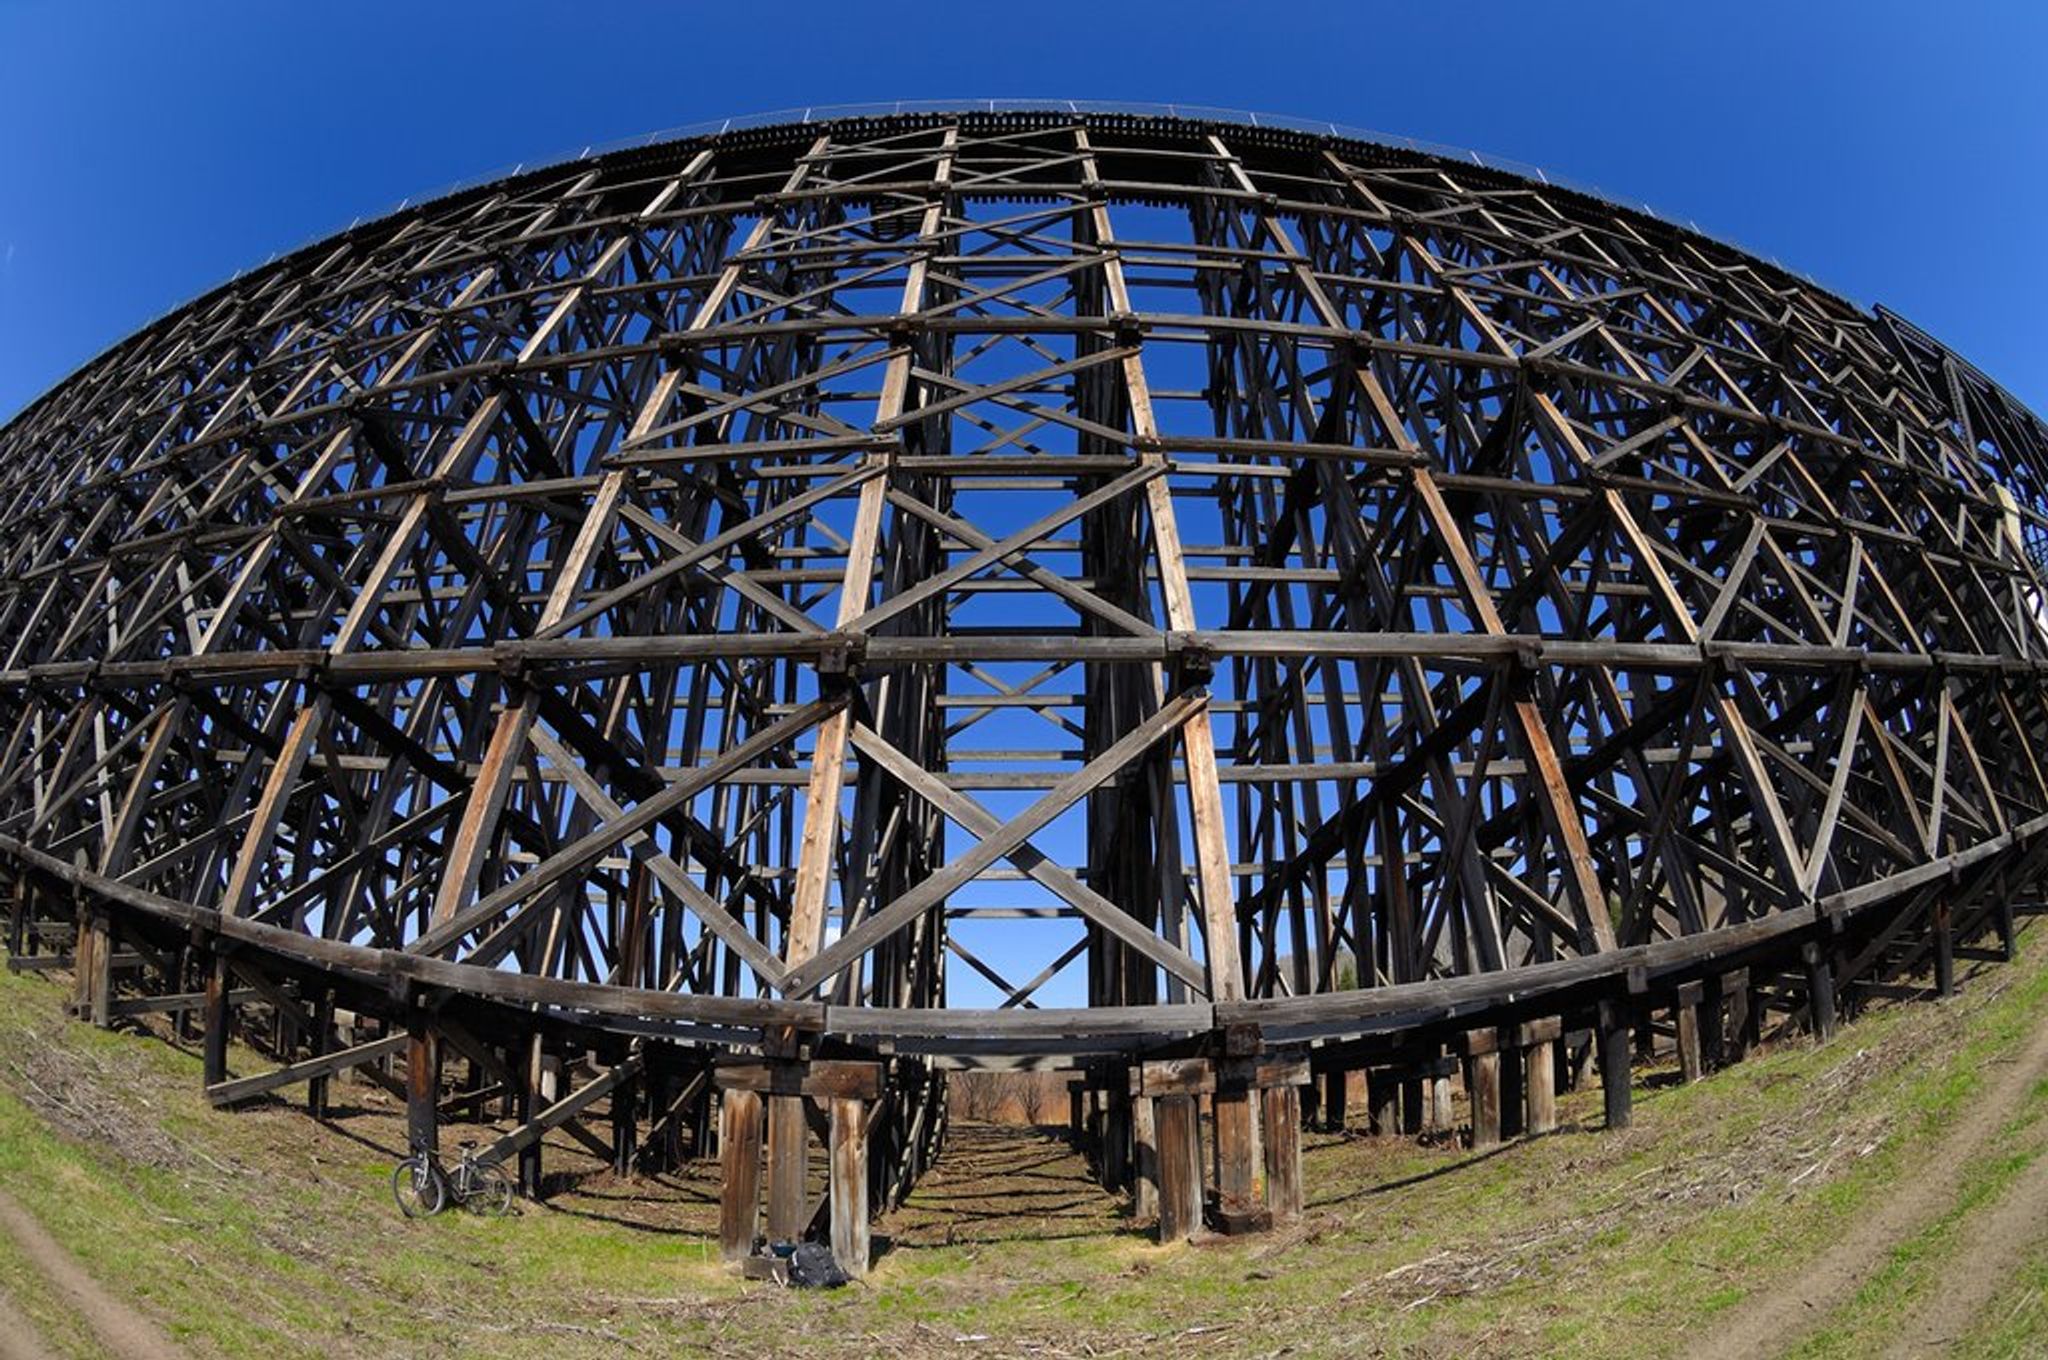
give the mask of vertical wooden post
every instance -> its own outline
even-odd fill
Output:
[[[415,1007],[408,1017],[407,1071],[406,1075],[408,1148],[411,1153],[439,1154],[439,1120],[438,1116],[440,1044],[424,1011]]]
[[[1191,1095],[1162,1096],[1153,1101],[1159,1141],[1159,1168],[1160,1176],[1158,1238],[1162,1244],[1191,1238],[1200,1226],[1202,1213],[1202,1181],[1197,1104]]]
[[[19,958],[27,956],[29,940],[28,921],[30,890],[26,874],[17,874],[12,884],[8,944],[9,955]]]
[[[1425,1080],[1419,1075],[1405,1075],[1400,1079],[1399,1091],[1401,1132],[1407,1137],[1415,1137],[1424,1131],[1426,1114],[1424,1100]]]
[[[1450,1133],[1455,1126],[1454,1096],[1450,1077],[1446,1072],[1440,1071],[1427,1080],[1426,1088],[1430,1104],[1429,1122],[1433,1131],[1440,1133]]]
[[[1747,969],[1737,969],[1723,975],[1722,988],[1728,1002],[1728,1057],[1730,1061],[1745,1061],[1759,1039],[1759,1026]]]
[[[544,1058],[544,1037],[537,1031],[527,1037],[524,1051],[516,1069],[519,1078],[516,1117],[522,1125],[537,1117],[542,1107],[541,1092]],[[518,1179],[520,1192],[534,1201],[542,1198],[544,1177],[542,1139],[535,1139],[518,1153]]]
[[[1490,1029],[1469,1032],[1464,1038],[1467,1057],[1465,1076],[1471,1110],[1471,1129],[1470,1146],[1474,1151],[1496,1147],[1501,1142],[1501,1075],[1496,1033]]]
[[[99,906],[89,909],[93,955],[90,978],[87,1017],[93,1025],[103,1029],[110,1026],[113,995],[113,957],[117,943],[108,912]]]
[[[314,1005],[309,1057],[322,1057],[331,1050],[335,1004],[333,990],[323,988],[318,992]],[[319,1075],[308,1082],[306,1098],[307,1114],[316,1119],[326,1119],[329,1110],[330,1078]]]
[[[1126,1088],[1113,1085],[1104,1090],[1103,1140],[1100,1161],[1100,1176],[1103,1187],[1113,1193],[1121,1193],[1130,1182],[1133,1133],[1131,1102]]]
[[[1525,1052],[1519,1026],[1501,1028],[1498,1035],[1500,1084],[1499,1118],[1502,1139],[1513,1139],[1522,1136],[1525,1128],[1526,1108],[1525,1082],[1526,1078]]]
[[[1700,1023],[1701,1056],[1704,1070],[1712,1072],[1727,1064],[1727,1017],[1726,990],[1723,978],[1717,974],[1704,979]]]
[[[1301,1168],[1301,1088],[1291,1085],[1264,1087],[1261,1092],[1264,1130],[1264,1158],[1266,1178],[1266,1204],[1276,1223],[1298,1217],[1304,1208]]]
[[[1999,945],[2004,962],[2012,962],[2016,956],[2016,936],[2014,906],[2010,897],[2002,887],[1996,910]]]
[[[1602,1001],[1599,1006],[1597,1044],[1602,1083],[1606,1126],[1611,1129],[1625,1128],[1631,1121],[1630,1063],[1632,1038],[1628,1005],[1619,1001]]]
[[[1557,1042],[1555,1037],[1538,1038],[1525,1049],[1525,1076],[1524,1087],[1525,1109],[1524,1128],[1529,1136],[1540,1136],[1554,1131],[1557,1125],[1556,1112],[1557,1078],[1556,1064]]]
[[[866,1101],[854,1098],[834,1097],[829,1104],[830,1150],[830,1229],[833,1257],[847,1274],[858,1279],[868,1274],[870,1251],[868,1149],[865,1121]]]
[[[202,1068],[204,1085],[217,1085],[227,1079],[227,1051],[231,1021],[230,993],[231,971],[226,952],[216,948],[208,954],[204,998]]]
[[[113,940],[106,911],[92,904],[81,887],[74,890],[76,930],[73,956],[74,978],[74,1013],[102,1029],[108,1025],[110,1016]]]
[[[1133,1218],[1140,1223],[1154,1219],[1159,1212],[1159,1154],[1155,1102],[1140,1091],[1132,1096],[1131,1105],[1135,1157],[1133,1203]]]
[[[1069,1086],[1069,1142],[1077,1151],[1086,1149],[1086,1090],[1081,1084]]]
[[[637,1152],[637,1102],[639,1082],[628,1078],[613,1089],[610,1100],[613,1169],[614,1175],[624,1177],[632,1173]]]
[[[178,946],[174,959],[174,981],[170,991],[181,993],[203,988],[204,982],[199,973],[196,950],[189,944]],[[202,1007],[184,1009],[174,1012],[170,1019],[173,1041],[181,1045],[191,1041]]]
[[[1702,989],[1698,981],[1681,985],[1674,1008],[1676,1040],[1682,1078],[1687,1083],[1698,1081],[1704,1073],[1700,1032],[1700,1009]]]
[[[1321,1115],[1322,1127],[1330,1132],[1342,1132],[1347,1126],[1351,1073],[1340,1068],[1324,1073]]]
[[[1372,1068],[1368,1074],[1368,1097],[1370,1113],[1370,1131],[1374,1136],[1387,1137],[1395,1135],[1399,1131],[1400,1123],[1398,1092],[1399,1087],[1390,1068]]]
[[[1937,993],[1944,998],[1954,995],[1954,943],[1951,904],[1944,898],[1935,904],[1932,915],[1935,949],[1935,969]]]
[[[1833,1037],[1836,1027],[1836,1003],[1832,962],[1818,943],[1810,942],[1801,947],[1807,982],[1810,1030],[1818,1041],[1825,1042]]]
[[[1253,1109],[1250,1091],[1242,1087],[1226,1091],[1220,1082],[1213,1099],[1213,1119],[1215,1127],[1218,1199],[1223,1210],[1242,1212],[1253,1208],[1255,1184]]]
[[[773,1096],[767,1098],[768,1234],[773,1241],[800,1241],[808,1225],[806,1190],[809,1162],[809,1143],[803,1096]]]
[[[719,1129],[721,1171],[720,1240],[722,1257],[731,1261],[752,1254],[759,1216],[762,1142],[762,1098],[755,1092],[728,1088],[721,1093]]]
[[[72,990],[66,1013],[73,1019],[85,1018],[89,1009],[90,978],[93,971],[91,958],[93,941],[88,912],[83,896],[74,890],[72,896],[73,921],[72,956]]]

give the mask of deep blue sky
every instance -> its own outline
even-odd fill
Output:
[[[2047,409],[2048,82],[2041,73],[2048,8],[2037,3],[1654,3],[1281,4],[947,3],[604,4],[268,3],[91,4],[88,0],[0,0],[0,419],[137,325],[269,255],[461,178],[695,120],[806,104],[908,98],[1016,96],[1177,101],[1293,113],[1470,147],[1539,164],[1779,258],[1866,305],[1882,300],[1943,338],[2039,409]]]

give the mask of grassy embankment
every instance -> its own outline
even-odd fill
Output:
[[[325,1127],[280,1104],[228,1115],[206,1108],[195,1057],[152,1037],[98,1032],[60,1019],[61,989],[47,980],[0,974],[0,1186],[116,1292],[133,1299],[194,1354],[257,1357],[495,1354],[546,1357],[737,1348],[838,1354],[1211,1351],[1314,1354],[1675,1354],[1846,1233],[1928,1151],[2048,1012],[2048,930],[2032,930],[2017,966],[1980,968],[1953,1002],[1884,1008],[1821,1048],[1795,1040],[1690,1088],[1654,1073],[1628,1132],[1571,1131],[1483,1156],[1401,1142],[1310,1137],[1307,1220],[1273,1237],[1160,1249],[1126,1223],[1061,1145],[968,1125],[910,1207],[877,1229],[895,1242],[866,1286],[826,1295],[790,1294],[740,1282],[714,1261],[711,1186],[700,1178],[614,1180],[565,1142],[550,1158],[581,1177],[548,1202],[495,1222],[455,1215],[416,1225],[397,1218],[386,1187],[402,1124],[388,1099],[364,1086],[340,1087],[346,1117]],[[1979,1217],[2048,1144],[2047,1086],[2037,1087],[1943,1213],[1897,1245],[1859,1296],[1799,1341],[1801,1355],[1867,1352],[1943,1278]],[[2048,1349],[2048,1250],[2038,1250],[1960,1346],[1969,1355],[2012,1355]],[[94,1353],[63,1300],[0,1237],[0,1286],[61,1354]],[[1597,1092],[1568,1098],[1564,1117],[1598,1125]]]

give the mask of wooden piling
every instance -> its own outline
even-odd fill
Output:
[[[836,1097],[829,1100],[829,1201],[831,1248],[839,1267],[854,1278],[863,1278],[868,1273],[871,1251],[869,1209],[869,1161],[866,1115],[867,1101]]]
[[[1682,1078],[1687,1084],[1700,1080],[1704,1073],[1700,1032],[1700,1010],[1703,997],[1701,986],[1697,981],[1680,986],[1674,1008],[1676,1043]]]
[[[1807,980],[1809,1026],[1814,1037],[1823,1043],[1833,1038],[1836,1028],[1836,1005],[1833,962],[1818,943],[1808,942],[1802,948],[1801,953]]]
[[[1266,1204],[1276,1222],[1299,1217],[1303,1207],[1300,1094],[1303,1088],[1291,1085],[1268,1086],[1262,1090],[1263,1144],[1266,1179]]]
[[[216,948],[207,957],[203,1007],[202,1075],[205,1086],[216,1086],[228,1079],[227,1052],[231,1019],[230,997],[231,970],[226,954]]]
[[[759,1218],[763,1139],[763,1100],[755,1091],[729,1088],[721,1093],[719,1123],[721,1185],[720,1204],[720,1248],[725,1260],[736,1260],[752,1254]]]
[[[516,1095],[516,1118],[522,1126],[536,1119],[542,1108],[541,1092],[545,1053],[543,1036],[535,1031],[526,1038],[516,1071],[519,1080]],[[541,1198],[544,1186],[543,1139],[534,1139],[519,1150],[517,1175],[520,1192],[535,1201]]]
[[[1518,1025],[1499,1030],[1499,1048],[1500,1095],[1499,1112],[1501,1136],[1505,1141],[1521,1137],[1525,1131],[1526,1108],[1526,1057]]]
[[[1501,1070],[1496,1033],[1491,1030],[1471,1031],[1462,1038],[1466,1058],[1465,1077],[1471,1112],[1470,1146],[1475,1151],[1496,1147],[1501,1141]]]
[[[1932,914],[1932,928],[1934,937],[1936,988],[1939,995],[1945,998],[1953,996],[1955,949],[1951,904],[1945,899],[1935,903]]]
[[[1202,1219],[1202,1164],[1196,1099],[1189,1095],[1162,1096],[1153,1101],[1158,1134],[1160,1183],[1158,1219],[1158,1241],[1165,1243],[1187,1240],[1200,1228]]]
[[[1562,1026],[1559,1020],[1553,1017],[1520,1026],[1520,1036],[1524,1042],[1524,1132],[1530,1136],[1540,1136],[1554,1131],[1557,1125],[1556,1102],[1558,1087],[1557,1055]]]
[[[1216,1182],[1220,1206],[1225,1213],[1245,1211],[1254,1205],[1257,1172],[1253,1125],[1254,1113],[1250,1091],[1242,1088],[1232,1090],[1218,1088],[1213,1099],[1216,1152]]]
[[[1623,1002],[1609,1000],[1600,1003],[1597,1042],[1606,1125],[1611,1129],[1626,1128],[1631,1120],[1630,1062],[1632,1054],[1632,1036],[1629,1009]]]
[[[1747,969],[1736,969],[1722,975],[1722,989],[1727,1001],[1727,1025],[1728,1031],[1727,1056],[1730,1061],[1745,1061],[1759,1040],[1760,1023]]]
[[[1391,1137],[1400,1130],[1399,1086],[1390,1068],[1372,1068],[1368,1074],[1369,1128],[1371,1134],[1378,1137]]]
[[[637,1143],[638,1126],[637,1113],[639,1081],[628,1078],[615,1088],[610,1098],[612,1168],[615,1175],[623,1177],[633,1173],[638,1150]]]
[[[773,1241],[800,1241],[809,1225],[807,1183],[809,1164],[809,1139],[803,1096],[775,1095],[767,1099],[767,1232]]]
[[[1159,1214],[1159,1154],[1155,1101],[1141,1095],[1132,1099],[1131,1107],[1135,1161],[1133,1187],[1133,1219],[1140,1223],[1152,1221]]]
[[[406,1078],[407,1140],[410,1153],[439,1155],[439,1093],[440,1041],[425,1013],[416,1008],[407,1019],[408,1036]]]

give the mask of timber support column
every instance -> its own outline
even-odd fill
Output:
[[[27,957],[29,944],[28,917],[31,892],[26,873],[17,873],[11,886],[11,896],[8,942],[8,951],[13,958]],[[2006,908],[2005,919],[2010,920],[2009,904]]]
[[[1309,1064],[1304,1056],[1271,1054],[1168,1059],[1143,1062],[1131,1068],[1127,1091],[1134,1107],[1150,1106],[1157,1143],[1158,1241],[1166,1243],[1190,1238],[1203,1221],[1202,1158],[1199,1135],[1199,1098],[1209,1096],[1217,1139],[1252,1136],[1251,1119],[1262,1119],[1264,1136],[1260,1143],[1265,1176],[1263,1201],[1257,1199],[1257,1184],[1226,1179],[1230,1163],[1219,1157],[1214,1227],[1227,1234],[1257,1231],[1300,1214],[1302,1207],[1300,1089],[1313,1081]],[[1232,1126],[1239,1111],[1245,1123]]]
[[[413,1006],[407,1016],[408,1039],[406,1077],[408,1150],[412,1153],[439,1156],[439,1107],[440,1041],[432,1028],[429,1014],[423,1007]]]
[[[1500,1122],[1502,1139],[1509,1140],[1519,1138],[1524,1134],[1526,1117],[1526,1056],[1521,1039],[1519,1026],[1502,1026],[1497,1033],[1500,1062]]]
[[[632,1174],[637,1154],[637,1110],[639,1081],[627,1078],[615,1088],[610,1098],[610,1116],[613,1171],[616,1176],[624,1177]]]
[[[1101,1092],[1102,1108],[1099,1171],[1101,1186],[1113,1194],[1121,1192],[1132,1183],[1134,1134],[1134,1115],[1128,1093],[1128,1078],[1112,1067],[1105,1075]]]
[[[1134,1151],[1133,1187],[1133,1218],[1140,1223],[1156,1220],[1160,1210],[1159,1147],[1155,1102],[1142,1093],[1142,1083],[1134,1069],[1130,1105],[1132,1120]]]
[[[1725,984],[1721,974],[1711,974],[1703,982],[1703,998],[1701,1016],[1701,1043],[1703,1064],[1706,1071],[1715,1071],[1727,1065],[1727,1038],[1728,1028]]]
[[[1256,1025],[1229,1025],[1222,1030],[1219,1047],[1224,1059],[1218,1064],[1212,1099],[1215,1151],[1218,1220],[1225,1231],[1254,1229],[1262,1225],[1263,1213],[1256,1197],[1257,1174],[1255,1116],[1252,1083],[1237,1074],[1255,1060],[1263,1044]],[[1234,1069],[1227,1078],[1223,1069]]]
[[[770,1096],[767,1101],[767,1124],[768,1234],[773,1241],[800,1241],[808,1225],[804,1190],[809,1168],[809,1130],[801,1096]]]
[[[865,1278],[870,1265],[869,1158],[866,1116],[869,1102],[858,1097],[836,1096],[829,1098],[830,1159],[829,1164],[829,1207],[831,1248],[834,1260],[852,1278]]]
[[[1696,981],[1681,985],[1678,989],[1674,1009],[1676,1043],[1683,1082],[1690,1083],[1700,1080],[1704,1074],[1703,1047],[1701,1033],[1701,1009],[1704,998],[1703,985]]]
[[[1301,1097],[1306,1085],[1276,1084],[1260,1087],[1264,1128],[1263,1148],[1266,1178],[1266,1205],[1276,1224],[1300,1217],[1303,1207],[1303,1192],[1301,1162]]]
[[[765,1060],[721,1060],[714,1069],[714,1081],[725,1097],[720,1132],[723,1185],[721,1196],[721,1247],[728,1260],[752,1254],[760,1195],[763,1112],[765,1103],[769,1186],[768,1237],[774,1241],[802,1241],[810,1226],[810,1207],[802,1181],[794,1186],[794,1208],[776,1202],[774,1131],[774,1110],[792,1107],[801,1120],[809,1101],[826,1111],[828,1123],[827,1204],[831,1248],[841,1267],[854,1276],[866,1274],[870,1249],[869,1221],[874,1201],[867,1122],[868,1112],[882,1097],[885,1065],[879,1060],[769,1058]]]
[[[112,969],[114,945],[110,921],[106,910],[90,901],[83,888],[74,888],[76,931],[74,946],[74,1013],[102,1029],[107,1027],[111,1018]]]
[[[1760,1040],[1760,1020],[1751,989],[1747,969],[1735,969],[1723,975],[1721,985],[1727,1004],[1728,1039],[1726,1053],[1729,1061],[1745,1061]]]
[[[309,1058],[321,1058],[332,1050],[335,1003],[332,989],[321,989],[314,1003],[312,1033],[309,1040]],[[316,1119],[326,1119],[329,1109],[330,1077],[324,1075],[314,1077],[308,1081],[306,1101],[308,1115]]]
[[[516,1095],[515,1119],[522,1125],[530,1123],[540,1114],[543,1103],[540,1098],[544,1055],[544,1037],[537,1031],[528,1037],[514,1069],[519,1079]],[[518,1154],[517,1180],[520,1193],[530,1199],[540,1200],[543,1189],[543,1140],[537,1138],[521,1148]]]
[[[1158,1241],[1163,1244],[1187,1240],[1195,1234],[1202,1222],[1202,1165],[1196,1097],[1185,1094],[1158,1097],[1152,1101],[1159,1138],[1159,1177]]]
[[[227,1052],[232,1018],[230,1000],[232,979],[228,953],[217,941],[207,954],[203,1007],[202,1065],[204,1085],[215,1086],[227,1080]]]
[[[1598,1057],[1602,1083],[1606,1126],[1611,1129],[1627,1128],[1631,1118],[1630,1066],[1632,1038],[1628,1004],[1619,1000],[1610,1000],[1599,1003],[1597,1039]]]
[[[1937,992],[1943,999],[1954,995],[1954,938],[1951,904],[1944,898],[1934,905],[1931,915],[1935,949],[1935,971]]]
[[[809,1225],[807,1186],[810,1161],[809,1127],[802,1094],[786,1076],[766,1087],[767,1231],[770,1241],[801,1241]],[[779,1026],[765,1034],[764,1047],[771,1070],[801,1072],[802,1035]]]
[[[1454,1097],[1450,1073],[1456,1067],[1455,1060],[1447,1057],[1440,1057],[1432,1062],[1424,1086],[1428,1107],[1426,1122],[1433,1133],[1448,1134],[1455,1129]]]
[[[1411,1068],[1402,1072],[1399,1085],[1400,1131],[1405,1137],[1416,1138],[1426,1131],[1432,1102],[1428,1096],[1428,1080],[1417,1070]]]
[[[1557,1017],[1551,1017],[1521,1024],[1518,1035],[1525,1057],[1523,1130],[1532,1137],[1548,1134],[1556,1130],[1557,1052],[1563,1025]]]
[[[1479,1151],[1497,1147],[1502,1140],[1502,1096],[1501,1061],[1497,1031],[1489,1028],[1469,1032],[1461,1037],[1460,1046],[1465,1060],[1465,1077],[1471,1112],[1471,1149]]]
[[[1352,1088],[1353,1073],[1344,1069],[1333,1069],[1324,1074],[1321,1101],[1321,1128],[1331,1132],[1342,1132],[1346,1129]]]
[[[1394,1069],[1387,1067],[1374,1067],[1368,1073],[1369,1132],[1375,1137],[1392,1137],[1399,1133],[1401,1125],[1399,1098],[1399,1084]]]
[[[1808,942],[1801,948],[1807,983],[1809,1023],[1812,1034],[1819,1042],[1826,1042],[1834,1036],[1836,1025],[1836,1000],[1832,960],[1818,942]]]
[[[721,1092],[719,1123],[721,1181],[720,1204],[720,1244],[722,1257],[730,1262],[751,1255],[759,1221],[763,1114],[761,1097],[754,1091],[729,1087]]]

